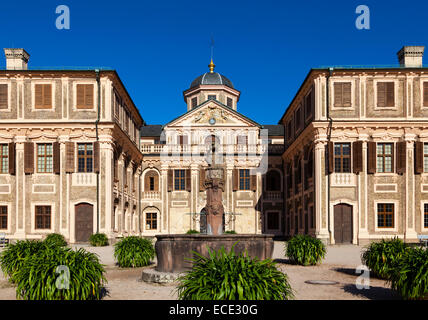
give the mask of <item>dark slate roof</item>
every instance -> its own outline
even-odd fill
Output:
[[[140,131],[140,136],[143,137],[157,137],[161,135],[162,131],[162,125],[145,125],[147,126],[143,126]]]
[[[268,131],[268,135],[271,136],[284,136],[284,126],[282,125],[263,125],[262,129],[267,129]]]
[[[192,88],[201,85],[223,85],[227,86],[231,88],[235,88],[234,87],[231,81],[226,77],[216,72],[208,72],[198,77],[191,83],[190,88]]]

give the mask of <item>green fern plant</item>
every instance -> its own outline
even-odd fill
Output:
[[[242,253],[238,255],[235,254],[233,248],[227,253],[223,246],[219,251],[213,251],[208,248],[208,257],[206,257],[194,252],[194,258],[189,260],[193,262],[192,269],[178,279],[179,283],[177,290],[179,299],[184,300],[288,300],[294,297],[292,289],[288,281],[287,275],[283,273],[276,268],[276,263],[269,259],[261,261],[257,259],[253,259]]]
[[[192,229],[189,230],[185,233],[188,234],[199,234],[200,232],[196,230]]]
[[[388,281],[391,285],[391,288],[400,294],[405,299],[428,299],[428,249],[416,248],[409,248],[397,259],[392,263],[389,272]]]
[[[122,239],[122,240],[115,244],[114,252],[114,256],[118,263],[119,267],[126,268],[130,268],[138,267],[147,266],[154,257],[155,255],[155,250],[151,241],[147,239],[135,236],[130,236]]]
[[[60,246],[66,246],[67,244],[67,243],[63,235],[56,233],[50,233],[52,234],[48,234],[44,241],[47,243],[51,243]]]
[[[108,246],[109,244],[109,242],[107,236],[103,233],[95,233],[97,234],[92,234],[89,239],[91,246]]]
[[[315,265],[321,262],[325,257],[326,251],[326,247],[324,243],[319,239],[306,235],[296,235],[289,240],[285,244],[285,253],[291,260],[297,264],[306,266],[309,265]]]
[[[407,248],[406,244],[400,239],[396,237],[396,238],[389,240],[382,239],[381,241],[377,242],[373,242],[369,245],[366,248],[362,253],[361,257],[362,263],[366,265],[373,273],[376,277],[383,279],[388,279],[390,274],[391,269],[394,263],[406,252]]]

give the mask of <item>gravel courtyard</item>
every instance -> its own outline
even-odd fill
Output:
[[[383,280],[370,278],[370,289],[357,289],[356,281],[359,276],[355,271],[357,267],[361,265],[360,256],[362,247],[350,245],[338,246],[328,246],[326,258],[321,265],[304,267],[290,264],[284,256],[283,242],[275,242],[273,257],[278,263],[278,267],[287,274],[292,287],[295,292],[296,299],[303,300],[336,300],[399,299]],[[177,299],[174,284],[166,285],[150,284],[140,281],[141,273],[144,268],[126,269],[120,269],[115,264],[112,246],[104,247],[96,247],[82,246],[87,250],[98,254],[106,270],[106,277],[108,281],[106,300],[165,300]],[[6,300],[15,299],[15,288],[4,277],[0,270],[0,300]],[[339,283],[332,285],[317,285],[305,283],[309,280],[331,280]]]

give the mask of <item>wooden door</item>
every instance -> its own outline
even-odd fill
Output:
[[[281,235],[281,221],[280,212],[274,211],[270,211],[265,213],[265,224],[266,228],[265,229],[267,234]]]
[[[336,244],[347,243],[352,243],[353,234],[352,221],[352,206],[345,204],[341,204],[334,206],[334,235]]]
[[[93,205],[91,205],[86,203],[82,203],[75,206],[75,238],[76,242],[88,242],[90,237],[93,232]]]

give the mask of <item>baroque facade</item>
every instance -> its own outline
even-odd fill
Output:
[[[144,235],[151,235],[163,233],[184,233],[190,230],[204,231],[204,208],[206,204],[205,179],[205,169],[215,160],[223,165],[225,181],[223,195],[223,204],[225,211],[223,222],[225,231],[235,231],[239,233],[272,233],[283,236],[284,228],[283,221],[284,214],[282,180],[283,125],[269,125],[263,126],[239,113],[237,109],[240,93],[228,78],[214,71],[214,65],[211,60],[210,71],[196,78],[183,94],[188,111],[165,125],[151,125],[143,127],[141,131],[141,152],[143,153],[142,196],[141,200],[142,220],[141,230]],[[210,157],[209,151],[215,145],[215,155]]]
[[[428,132],[427,128],[428,112],[428,68],[424,68],[422,62],[424,47],[405,47],[398,52],[400,67],[381,67],[354,68],[348,67],[312,69],[280,121],[285,127],[285,151],[283,155],[285,177],[286,235],[291,236],[300,233],[311,234],[333,244],[342,243],[364,244],[376,239],[398,236],[408,242],[417,241],[417,234],[428,234]]]
[[[61,233],[71,242],[87,241],[91,233],[102,232],[113,238],[119,233],[121,227],[125,225],[130,229],[138,229],[139,193],[142,155],[139,150],[139,132],[143,120],[115,70],[28,70],[29,53],[22,49],[5,49],[6,69],[0,71],[0,149],[1,153],[0,182],[0,232],[6,233],[9,239],[41,238],[52,232]]]

